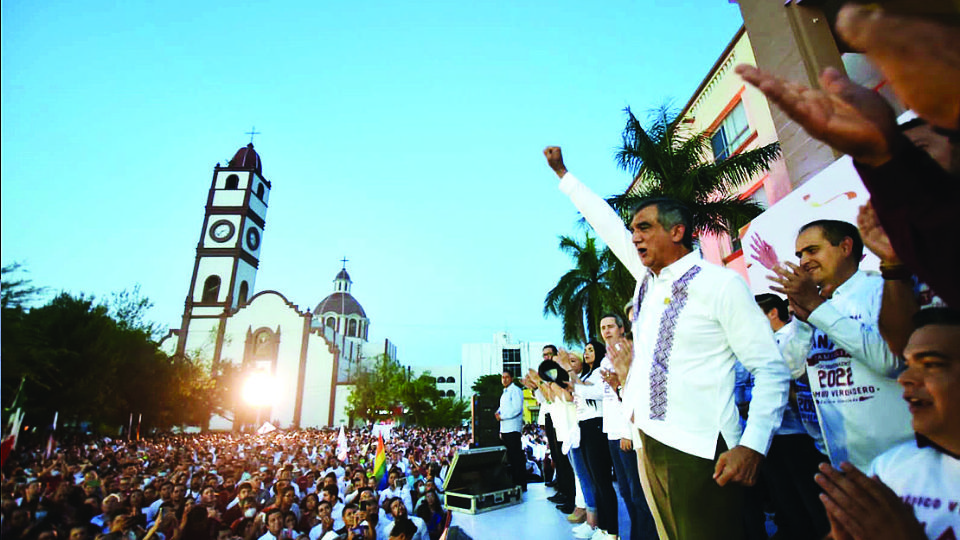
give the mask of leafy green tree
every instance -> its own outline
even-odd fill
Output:
[[[410,372],[396,361],[384,355],[378,355],[372,364],[361,361],[355,377],[355,385],[347,401],[346,413],[365,422],[375,421],[391,417],[399,409],[404,410],[405,419],[408,423],[425,426],[459,426],[466,417],[469,405],[466,401],[454,398],[444,398],[436,386],[436,379],[428,372],[411,379]]]
[[[400,389],[400,397],[409,419],[418,425],[427,425],[430,411],[434,408],[440,397],[440,393],[436,386],[436,379],[427,372],[412,380],[402,383]]]
[[[130,414],[143,413],[145,425],[165,427],[183,422],[195,403],[183,395],[182,388],[189,376],[179,364],[166,356],[143,329],[130,327],[112,318],[107,307],[91,298],[62,293],[46,305],[28,310],[18,308],[3,308],[2,348],[4,361],[2,379],[4,400],[11,396],[21,378],[25,378],[26,412],[33,422],[46,423],[57,411],[65,423],[91,422],[99,428],[113,430],[119,426],[126,426]]]
[[[469,417],[469,401],[456,397],[444,397],[437,400],[428,411],[426,417],[426,425],[432,427],[455,427],[462,426],[464,421]]]
[[[475,381],[471,388],[474,393],[482,397],[499,397],[503,391],[503,387],[501,379],[501,374],[488,374],[480,377]]]
[[[628,220],[627,212],[642,198],[653,196],[669,196],[686,204],[692,212],[694,234],[709,232],[715,234],[734,233],[764,210],[755,202],[738,198],[737,190],[769,167],[780,155],[779,144],[775,142],[756,149],[745,151],[720,160],[712,161],[711,132],[691,133],[677,118],[677,112],[664,105],[652,112],[649,124],[645,129],[630,110],[626,108],[627,122],[622,135],[622,145],[616,156],[617,164],[632,175],[636,181],[633,191],[608,200]]]
[[[18,272],[26,272],[21,263],[15,262],[0,268],[0,284],[0,307],[5,309],[10,308],[17,308],[37,300],[40,295],[44,293],[46,289],[42,287],[37,287],[32,285],[32,280],[24,278],[15,279],[14,274]]]
[[[632,285],[630,279],[624,280],[625,273],[609,249],[599,247],[596,239],[587,233],[582,244],[567,236],[560,236],[559,248],[574,260],[574,267],[565,273],[554,288],[550,290],[544,301],[544,314],[557,316],[562,320],[563,340],[568,345],[583,344],[598,335],[600,318],[608,311],[618,312],[629,296]]]
[[[169,357],[160,350],[156,340],[159,326],[146,320],[152,303],[140,293],[139,287],[112,295],[105,303],[84,295],[60,294],[41,306],[31,307],[45,289],[33,286],[29,280],[12,278],[21,267],[16,264],[3,268],[2,351],[4,362],[2,382],[4,404],[11,399],[23,378],[26,416],[34,425],[49,422],[57,411],[63,425],[90,422],[95,429],[116,433],[119,426],[127,426],[131,414],[142,415],[144,427],[167,428],[185,423],[203,424],[204,411],[215,410],[207,405],[222,402],[231,374],[228,367],[213,375],[199,363],[184,357]]]
[[[140,285],[136,284],[132,289],[128,289],[118,292],[112,293],[109,300],[105,304],[108,308],[110,316],[114,318],[121,326],[142,331],[153,339],[158,340],[166,331],[162,326],[154,322],[147,320],[147,313],[155,304],[141,293]]]
[[[401,389],[407,378],[407,371],[395,360],[382,353],[374,358],[373,366],[361,361],[356,372],[354,388],[347,400],[346,412],[353,417],[369,422],[390,417],[401,404]]]

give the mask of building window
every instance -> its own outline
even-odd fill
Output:
[[[454,376],[453,378],[452,376],[447,378],[447,383],[454,383],[456,382]]]
[[[446,395],[448,396],[446,397],[455,397],[456,395],[456,394],[453,390],[449,390]]]
[[[238,305],[242,305],[246,303],[248,295],[248,284],[246,281],[242,281],[239,290],[239,296]]]
[[[264,192],[265,192],[263,184],[258,184],[257,189],[256,195],[261,201],[263,200]]]
[[[336,329],[336,322],[334,317],[330,317],[332,318],[327,319],[326,324],[327,327],[334,330]]]
[[[521,364],[520,349],[503,349],[502,354],[503,367],[502,370],[506,372],[510,372],[514,378],[521,377]]]
[[[348,336],[351,337],[356,337],[357,335],[357,321],[355,320],[350,320],[348,324]]]
[[[202,295],[201,302],[206,303],[212,303],[217,302],[219,294],[219,290],[221,282],[220,277],[215,275],[211,275],[205,280]]]
[[[762,182],[759,187],[752,192],[747,195],[746,199],[757,204],[761,208],[765,210],[769,207],[769,200]]]
[[[439,384],[445,383],[447,382],[445,377],[441,377],[437,378],[437,383],[441,383]]]
[[[239,183],[239,177],[235,174],[231,174],[226,178],[225,189],[229,189],[233,190],[238,189]]]
[[[740,101],[720,123],[711,138],[712,149],[715,161],[722,161],[735,152],[748,138],[750,130],[742,100]]]

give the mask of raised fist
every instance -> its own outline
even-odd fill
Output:
[[[550,146],[544,149],[544,154],[550,167],[561,179],[567,171],[564,165],[560,147]]]

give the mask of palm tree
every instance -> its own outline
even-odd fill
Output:
[[[582,344],[598,335],[599,321],[604,313],[610,311],[620,313],[620,306],[631,296],[633,283],[628,273],[624,272],[613,254],[605,247],[599,248],[596,239],[587,233],[582,244],[567,236],[561,236],[559,246],[562,251],[570,255],[574,261],[574,267],[562,276],[555,287],[550,290],[544,301],[544,314],[558,316],[562,321],[564,342],[569,345]]]
[[[621,168],[630,172],[635,180],[633,187],[628,193],[610,198],[608,202],[628,219],[627,212],[642,198],[653,196],[669,196],[686,204],[692,211],[694,235],[706,232],[719,234],[735,232],[762,212],[763,208],[751,201],[738,198],[737,190],[772,164],[780,154],[779,144],[775,142],[759,148],[738,153],[721,160],[711,161],[711,132],[690,133],[678,120],[677,113],[665,105],[652,112],[650,125],[645,129],[627,107],[627,123],[622,135],[622,146],[616,155],[616,161]]]

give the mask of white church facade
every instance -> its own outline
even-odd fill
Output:
[[[366,343],[370,321],[350,291],[351,282],[344,266],[334,280],[334,293],[319,303],[314,312],[300,309],[277,291],[254,292],[271,186],[263,176],[260,158],[251,144],[240,149],[226,167],[215,166],[181,324],[160,343],[165,352],[202,360],[215,370],[224,362],[239,366],[242,379],[259,382],[250,390],[258,406],[238,401],[234,410],[211,418],[210,429],[235,429],[269,420],[281,428],[333,426],[346,423],[346,399],[353,387],[350,383],[361,358],[386,351],[395,358],[395,350],[388,340],[380,351]]]

